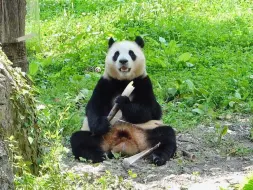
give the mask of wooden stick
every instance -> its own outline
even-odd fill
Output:
[[[35,36],[37,35],[32,33],[31,34],[27,34],[27,35],[16,38],[17,42],[25,41],[34,37]]]
[[[131,81],[127,86],[121,95],[121,96],[125,96],[129,97],[130,95],[133,91],[134,90],[133,81]],[[117,113],[119,109],[118,105],[116,102],[115,104],[111,110],[107,117],[108,121],[111,121],[113,118]]]
[[[115,103],[115,104],[108,115],[108,117],[107,118],[109,122],[111,121],[116,114],[118,112],[119,108],[117,103]]]
[[[182,151],[182,155],[188,158],[189,160],[193,161],[197,158],[196,157],[195,155],[188,152],[184,150],[180,150]]]
[[[123,159],[123,166],[128,167],[130,166],[135,162],[149,154],[160,146],[161,143],[160,142],[153,147],[149,149],[147,149],[141,152],[130,157],[126,158]]]

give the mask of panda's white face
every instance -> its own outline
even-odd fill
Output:
[[[135,42],[133,41],[123,41],[119,42],[111,42],[113,43],[109,49],[106,57],[105,64],[105,70],[104,77],[106,78],[110,77],[114,78],[118,80],[131,80],[140,76],[146,76],[146,66],[145,57],[141,47]]]

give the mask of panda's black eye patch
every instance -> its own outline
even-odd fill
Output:
[[[137,60],[136,59],[136,56],[134,52],[131,50],[129,50],[129,54],[133,61]]]
[[[113,56],[112,58],[114,62],[116,61],[119,55],[119,51],[116,51]]]

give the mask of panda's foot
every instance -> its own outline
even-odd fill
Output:
[[[80,155],[76,156],[75,155],[75,159],[80,160],[80,158],[82,158],[88,161],[92,161],[92,163],[96,163],[103,162],[106,158],[106,156],[104,152],[98,150],[98,151],[95,150],[83,149]]]
[[[87,160],[91,160],[94,163],[101,162],[106,159],[105,153],[100,146],[102,140],[102,136],[93,136],[91,132],[87,131],[78,131],[74,133],[73,133],[70,139],[73,155],[74,155],[76,159],[80,160],[80,158],[83,158]]]
[[[175,153],[176,149],[176,138],[175,133],[172,127],[168,126],[163,126],[150,130],[147,131],[148,136],[148,140],[152,146],[154,146],[159,142],[162,144],[155,150],[153,152],[148,158],[153,163],[159,166],[166,164],[166,161],[169,161],[171,157],[172,158]]]
[[[161,166],[166,164],[167,160],[168,159],[162,156],[158,156],[157,154],[153,153],[147,158],[152,162],[152,163],[158,166]]]

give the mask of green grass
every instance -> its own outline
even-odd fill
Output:
[[[94,67],[98,66],[103,67],[107,46],[107,38],[112,36],[119,40],[132,39],[137,35],[142,35],[146,41],[145,52],[147,59],[147,68],[153,82],[156,95],[164,110],[164,121],[179,129],[187,128],[206,118],[214,118],[220,113],[225,111],[234,112],[252,112],[253,107],[252,94],[253,80],[252,71],[253,67],[252,46],[253,35],[252,28],[252,5],[246,2],[242,3],[235,1],[214,1],[210,3],[206,1],[107,1],[57,1],[43,0],[41,4],[41,52],[34,52],[30,46],[30,56],[31,66],[40,69],[32,76],[41,93],[40,99],[45,103],[63,107],[68,102],[74,104],[73,100],[83,88],[90,90],[85,96],[82,106],[87,102],[100,75],[94,72]],[[75,122],[67,134],[80,126],[80,122]],[[78,115],[83,114],[83,110],[72,109]],[[91,78],[85,77],[85,74],[90,74]],[[55,99],[61,100],[55,103]]]
[[[163,106],[164,121],[179,130],[183,130],[196,125],[200,122],[207,122],[222,114],[229,112],[253,113],[253,5],[250,1],[224,0],[209,1],[205,0],[194,1],[180,0],[148,0],[144,1],[118,0],[40,0],[41,16],[41,34],[40,45],[33,42],[28,43],[28,52],[30,64],[30,74],[40,94],[38,98],[46,107],[41,111],[40,122],[43,127],[43,135],[46,140],[48,134],[57,135],[59,141],[68,139],[72,132],[80,128],[84,112],[84,108],[98,79],[103,74],[94,72],[95,66],[100,66],[103,72],[105,55],[107,50],[107,40],[111,35],[118,40],[133,39],[137,35],[143,36],[145,43],[145,52],[147,60],[147,70],[153,82],[154,90],[159,102]],[[48,147],[52,146],[51,142],[47,142]]]

